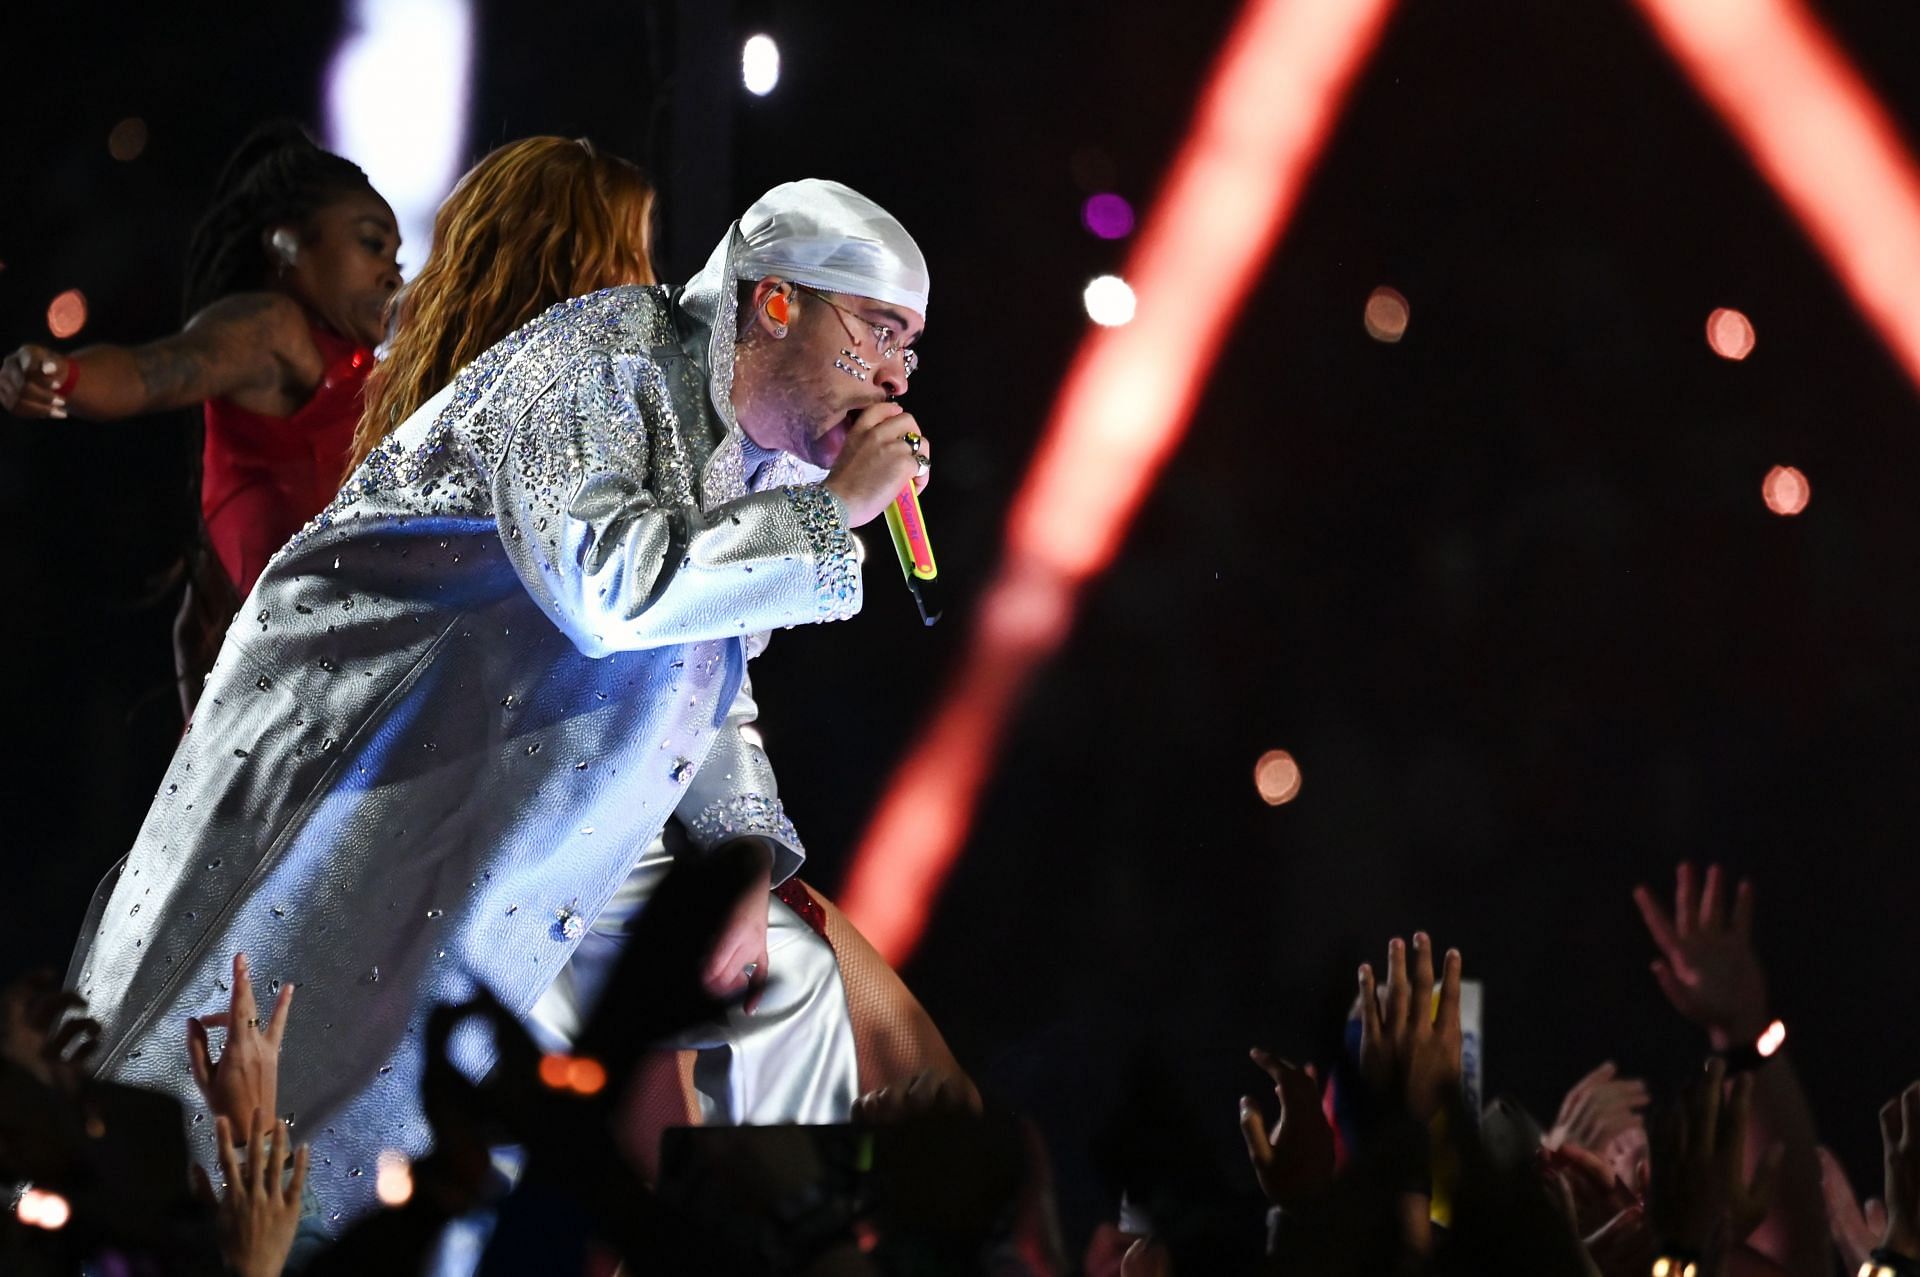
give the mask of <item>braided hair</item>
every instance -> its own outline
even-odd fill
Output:
[[[271,276],[261,234],[272,225],[300,223],[321,207],[350,194],[375,193],[365,174],[355,163],[318,147],[300,125],[288,120],[272,120],[257,127],[237,146],[216,183],[213,202],[193,232],[187,255],[183,303],[188,318],[224,295],[264,287]]]
[[[258,126],[237,146],[216,183],[213,201],[192,234],[188,249],[183,292],[184,317],[189,319],[220,297],[265,287],[273,276],[262,234],[275,225],[300,225],[317,210],[344,197],[373,190],[364,172],[352,162],[319,148],[298,124],[278,119]],[[185,568],[189,585],[175,629],[177,682],[183,711],[190,720],[204,677],[220,647],[225,630],[242,602],[210,544],[204,518],[197,518],[194,544],[186,551]],[[201,480],[202,430],[197,413],[189,437],[189,467],[196,511]]]

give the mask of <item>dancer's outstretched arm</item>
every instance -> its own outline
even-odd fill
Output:
[[[291,297],[273,291],[229,295],[203,309],[177,334],[138,346],[95,345],[67,355],[34,343],[14,350],[0,366],[0,408],[24,418],[110,420],[190,406],[214,398],[231,398],[254,410],[275,413],[288,406],[274,401],[312,372],[318,356],[302,310]]]

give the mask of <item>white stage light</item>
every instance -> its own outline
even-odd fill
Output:
[[[328,72],[328,146],[363,167],[374,186],[392,205],[403,237],[402,266],[410,275],[426,260],[435,210],[461,173],[469,99],[474,20],[470,0],[353,0],[349,32],[336,51]]]
[[[1105,275],[1092,280],[1084,290],[1083,299],[1088,316],[1096,323],[1108,327],[1124,326],[1135,317],[1136,299],[1132,288],[1119,276]]]
[[[71,1209],[67,1199],[57,1193],[28,1185],[21,1195],[15,1209],[21,1223],[51,1231],[63,1228],[71,1217]]]
[[[770,36],[756,33],[745,42],[742,58],[743,81],[747,90],[757,96],[765,96],[773,91],[779,81],[780,57],[778,46]]]

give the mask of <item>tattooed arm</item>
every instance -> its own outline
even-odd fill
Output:
[[[291,298],[280,293],[259,292],[230,295],[205,308],[178,334],[140,346],[96,345],[68,357],[41,346],[22,346],[0,364],[0,407],[20,417],[107,420],[189,406],[211,398],[231,398],[256,411],[283,414],[297,407],[319,362],[303,312]],[[81,375],[71,376],[76,362]]]

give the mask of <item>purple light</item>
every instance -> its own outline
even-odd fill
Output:
[[[1101,193],[1090,197],[1083,206],[1083,223],[1090,232],[1102,239],[1113,240],[1123,238],[1132,232],[1135,224],[1135,215],[1128,202],[1117,194]]]

